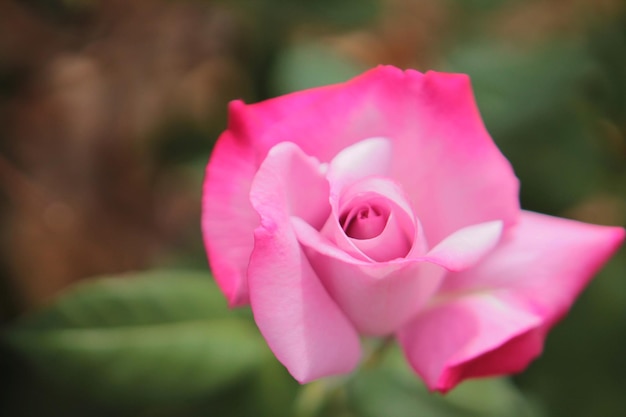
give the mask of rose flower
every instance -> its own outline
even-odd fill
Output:
[[[521,372],[541,351],[548,330],[567,312],[577,295],[624,239],[623,228],[598,226],[520,210],[517,180],[510,165],[496,147],[480,119],[468,76],[379,67],[347,82],[298,92],[247,106],[239,101],[231,103],[228,129],[220,136],[206,170],[203,194],[202,230],[213,274],[232,307],[250,304],[257,324],[272,351],[298,381],[304,383],[324,376],[347,373],[357,366],[361,357],[360,336],[396,337],[410,365],[432,390],[447,391],[466,378]]]

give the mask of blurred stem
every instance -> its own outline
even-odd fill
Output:
[[[386,353],[392,346],[394,342],[394,337],[388,337],[381,340],[371,353],[364,363],[363,367],[366,369],[372,369],[378,366],[384,358]]]
[[[336,401],[340,401],[345,383],[346,378],[326,378],[309,383],[301,387],[300,391],[295,401],[295,417],[312,417],[316,416],[329,404]],[[391,336],[379,341],[362,365],[364,369],[372,369],[380,365],[389,349],[393,344],[394,340]]]
[[[301,387],[300,391],[295,401],[295,417],[312,417],[317,415],[330,400],[340,388],[340,384],[337,384],[334,379],[327,378],[315,381]]]

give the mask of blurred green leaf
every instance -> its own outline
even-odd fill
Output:
[[[365,23],[375,18],[380,7],[380,0],[318,0],[314,1],[306,0],[225,0],[230,4],[238,4],[242,7],[256,12],[267,18],[271,17],[273,21],[292,26],[308,22],[340,27],[353,26]]]
[[[121,278],[103,278],[84,283],[65,293],[50,307],[18,322],[6,334],[7,342],[26,358],[35,371],[52,381],[63,384],[84,396],[108,403],[157,406],[161,404],[173,404],[204,397],[239,380],[253,371],[268,357],[264,341],[250,320],[228,311],[219,291],[207,274],[160,271],[139,273]]]
[[[386,415],[398,417],[537,417],[537,412],[514,387],[508,380],[496,378],[466,381],[445,395],[429,392],[417,375],[410,370],[399,350],[395,349],[390,352],[383,365],[372,369],[363,369],[354,377],[348,386],[348,396],[356,414],[361,417],[372,417]]]
[[[484,118],[486,127],[512,164],[522,184],[521,197],[523,206],[529,209],[556,214],[578,203],[588,195],[600,191],[609,184],[607,168],[615,158],[593,129],[583,92],[584,84],[597,66],[586,48],[578,42],[564,40],[551,42],[527,49],[521,49],[501,41],[474,40],[459,48],[448,57],[448,70],[468,73],[471,77],[479,109]]]
[[[474,40],[460,46],[447,57],[446,71],[468,73],[471,77],[473,86],[481,113],[489,130],[497,137],[533,123],[537,119],[542,119],[569,104],[579,91],[578,84],[584,76],[590,72],[593,66],[587,51],[578,43],[562,41],[523,51],[503,42],[478,40]]]
[[[343,82],[363,72],[366,68],[362,65],[336,53],[326,45],[320,42],[298,42],[283,50],[276,60],[273,77],[274,93],[278,95],[334,83]]]

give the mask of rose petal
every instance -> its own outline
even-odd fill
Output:
[[[334,242],[340,248],[358,259],[373,261],[386,261],[398,257],[417,256],[426,252],[426,243],[420,223],[415,217],[409,202],[398,184],[388,179],[376,177],[367,177],[344,187],[342,192],[338,195],[331,193],[330,202],[332,213],[327,222],[322,229],[322,234]],[[392,223],[388,224],[383,233],[370,241],[358,241],[348,236],[343,229],[340,220],[342,213],[351,210],[354,205],[359,206],[362,202],[373,201],[379,201],[381,198],[385,200],[391,213],[393,213]]]
[[[375,263],[354,258],[336,246],[305,222],[298,218],[292,218],[293,227],[301,244],[306,247],[305,252],[313,268],[329,293],[355,326],[360,333],[379,336],[391,334],[417,314],[438,288],[444,273],[442,268],[432,263],[406,259]]]
[[[444,392],[455,386],[463,376],[463,368],[459,366],[502,346],[520,336],[532,331],[541,325],[541,318],[521,308],[504,297],[487,293],[477,293],[471,295],[455,298],[439,304],[425,311],[398,333],[398,339],[410,364],[422,378],[430,389]],[[539,353],[535,345],[525,345],[525,350],[517,352],[520,356],[511,359],[525,364]]]
[[[248,304],[248,290],[246,273],[254,242],[253,231],[259,224],[258,216],[250,204],[248,193],[241,190],[249,190],[257,168],[253,162],[252,150],[237,136],[226,130],[219,138],[207,167],[202,199],[202,229],[204,241],[213,274],[218,284],[228,300],[230,307]]]
[[[360,251],[367,256],[377,262],[383,262],[395,259],[406,257],[411,250],[413,237],[406,232],[398,215],[397,211],[390,213],[383,230],[377,235],[371,238],[365,239],[357,239],[349,235],[349,238]]]
[[[415,369],[425,380],[431,389],[446,391],[465,378],[481,376],[506,374],[523,370],[541,351],[546,333],[567,311],[581,290],[624,239],[623,228],[597,226],[523,211],[520,221],[494,250],[474,267],[461,272],[448,274],[435,299],[440,302],[419,317],[398,334],[407,356]]]
[[[248,279],[251,305],[257,325],[277,358],[285,365],[294,378],[303,383],[325,376],[350,372],[357,364],[360,357],[359,337],[354,328],[325,290],[303,253],[291,225],[290,214],[307,224],[315,220],[320,212],[328,212],[328,185],[313,159],[305,155],[294,144],[284,143],[273,148],[256,175],[250,194],[252,204],[261,217],[261,225],[254,231],[255,242],[248,270]],[[315,210],[298,203],[298,198],[305,192],[316,198],[309,203]],[[303,184],[308,186],[304,189],[298,189]]]
[[[618,248],[624,238],[624,229],[617,227],[598,226],[526,211],[523,211],[518,225],[508,233],[496,249],[473,268],[466,271],[449,275],[441,289],[441,293],[456,293],[480,290],[506,290],[525,303],[530,309],[551,322],[562,316],[569,308],[579,293],[598,270]]]
[[[506,228],[515,222],[519,205],[517,199],[518,184],[508,163],[493,144],[482,124],[474,102],[468,77],[430,72],[424,75],[411,70],[405,72],[386,65],[367,72],[345,83],[303,91],[250,105],[237,101],[230,104],[228,130],[220,137],[208,166],[204,187],[202,223],[207,252],[216,278],[233,306],[247,302],[245,274],[247,255],[252,251],[253,231],[258,224],[256,214],[247,201],[253,176],[268,152],[276,143],[288,141],[296,143],[305,153],[316,157],[322,162],[329,162],[342,150],[366,138],[388,138],[392,143],[391,176],[403,186],[424,226],[424,232],[432,246],[462,227],[493,220],[503,220]]]
[[[425,255],[423,259],[436,263],[451,271],[459,271],[471,267],[494,248],[497,244],[501,236],[503,225],[502,221],[492,221],[462,228],[447,237]]]
[[[357,181],[373,176],[384,176],[388,174],[391,166],[392,158],[392,144],[387,138],[370,138],[361,141],[344,149],[335,156],[329,165],[328,172],[328,178],[331,185],[331,192],[338,197],[344,187],[352,184]]]
[[[469,78],[465,75],[428,72],[423,75],[414,71],[407,70],[402,81],[402,89],[389,89],[386,97],[382,98],[379,106],[389,118],[389,126],[393,126],[393,131],[383,135],[394,140],[394,153],[392,175],[404,188],[423,225],[429,245],[434,245],[450,234],[464,227],[494,220],[503,220],[505,229],[516,222],[519,209],[518,192],[518,182],[509,163],[495,146],[483,124],[475,103]]]

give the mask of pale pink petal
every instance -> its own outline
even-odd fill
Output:
[[[331,192],[338,196],[344,186],[348,186],[357,181],[373,176],[386,176],[389,172],[392,160],[392,144],[388,139],[382,138],[370,138],[361,141],[344,149],[335,156],[329,165],[328,172],[328,178],[331,185]]]
[[[410,364],[422,378],[430,389],[444,392],[455,386],[463,377],[467,377],[462,366],[483,355],[505,346],[519,337],[530,333],[541,326],[542,321],[540,317],[524,310],[506,297],[487,293],[477,293],[461,297],[445,300],[421,313],[415,320],[398,332],[398,339]],[[515,353],[517,357],[508,357],[501,364],[502,368],[491,369],[498,373],[505,368],[518,370],[539,354],[538,344],[525,343],[517,346],[511,353]]]
[[[624,238],[624,229],[617,227],[598,226],[531,212],[523,211],[518,225],[507,233],[498,247],[474,267],[466,271],[448,275],[441,290],[442,293],[456,293],[479,290],[506,290],[527,305],[528,309],[542,316],[549,324],[558,319],[567,311],[579,293],[598,270],[618,248]]]
[[[472,266],[491,251],[498,244],[502,231],[502,221],[492,221],[466,227],[459,230],[448,236],[426,254],[423,259],[436,263],[452,271],[458,271],[466,269]]]
[[[256,176],[250,194],[252,204],[261,217],[261,224],[254,232],[255,241],[248,271],[248,280],[252,310],[258,327],[276,356],[287,368],[294,378],[303,383],[325,376],[350,372],[358,363],[360,356],[359,338],[354,328],[323,287],[302,251],[291,225],[290,215],[307,224],[324,211],[328,213],[328,186],[316,162],[302,153],[294,144],[279,144],[271,150]],[[306,191],[316,198],[308,208],[298,204],[297,200]],[[306,189],[298,189],[299,184],[306,184]]]
[[[391,334],[406,323],[419,312],[437,289],[444,274],[444,269],[432,263],[409,259],[400,259],[387,262],[373,263],[369,261],[356,259],[340,249],[305,222],[298,218],[292,218],[292,223],[301,244],[306,248],[305,252],[313,268],[331,296],[350,319],[360,333],[379,336]]]
[[[290,142],[282,142],[273,147],[255,176],[250,196],[254,208],[262,217],[266,206],[272,211],[279,203],[285,211],[287,218],[291,216],[297,216],[316,228],[320,228],[326,221],[331,211],[329,203],[329,184],[325,176],[325,170],[316,159],[307,155],[296,145]],[[279,188],[274,190],[273,186]]]

